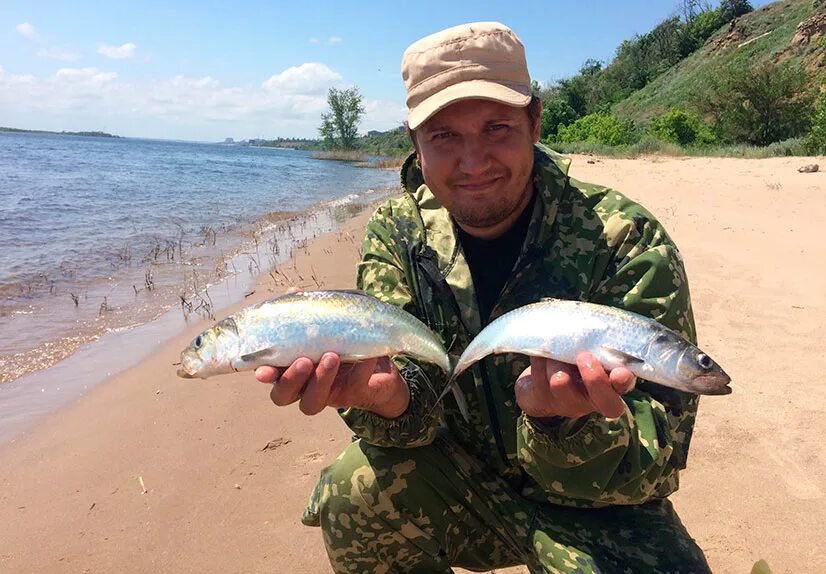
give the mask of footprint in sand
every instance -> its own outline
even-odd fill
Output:
[[[304,454],[300,459],[304,462],[314,462],[322,458],[323,458],[323,454],[317,451],[312,451]]]
[[[277,437],[277,438],[270,441],[261,449],[262,452],[265,451],[277,450],[280,447],[290,443],[291,439],[281,437]]]

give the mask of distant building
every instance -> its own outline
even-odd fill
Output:
[[[224,141],[225,144],[233,144],[235,143],[234,138],[230,137],[226,137]]]

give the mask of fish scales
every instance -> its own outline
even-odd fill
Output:
[[[476,337],[467,351],[469,357],[475,355],[476,360],[484,356],[478,354],[490,348],[497,352],[522,352],[529,355],[534,354],[551,357],[563,362],[574,363],[579,353],[601,347],[606,344],[615,348],[622,349],[632,355],[639,356],[644,353],[647,340],[654,331],[652,326],[632,315],[615,313],[614,308],[571,302],[571,304],[551,305],[529,305],[513,311],[505,321],[491,325]]]
[[[674,332],[653,320],[621,309],[585,302],[550,299],[516,309],[499,317],[483,329],[473,340],[460,357],[454,369],[452,385],[459,374],[487,355],[503,353],[517,353],[533,356],[550,358],[575,365],[577,355],[585,351],[593,353],[608,370],[621,366],[627,368],[640,378],[659,384],[698,394],[728,394],[730,378],[709,356]]]
[[[182,353],[179,375],[186,378],[210,376],[243,370],[250,370],[262,365],[287,366],[300,357],[306,357],[317,363],[325,352],[336,352],[345,361],[404,354],[436,364],[446,372],[450,370],[449,360],[440,340],[426,325],[402,309],[361,293],[345,291],[310,291],[284,295],[241,310],[216,324],[199,335]]]
[[[240,354],[246,355],[267,347],[275,347],[273,356],[278,357],[277,366],[286,366],[299,357],[307,357],[317,362],[325,352],[335,352],[345,361],[398,354],[403,351],[434,363],[448,372],[449,366],[440,342],[425,325],[398,307],[383,303],[373,298],[353,293],[333,292],[305,292],[263,303],[238,317],[239,330],[246,334],[242,341]],[[286,342],[302,343],[300,349],[294,348]]]

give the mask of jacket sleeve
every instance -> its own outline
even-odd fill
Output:
[[[408,385],[411,399],[408,409],[400,417],[390,420],[371,412],[356,408],[340,409],[340,415],[355,434],[369,443],[379,446],[409,448],[421,446],[431,443],[435,437],[441,415],[441,405],[434,407],[437,395],[431,383],[434,377],[439,377],[439,370],[430,365],[417,363],[405,357],[394,357],[394,361]],[[404,241],[397,231],[401,224],[392,219],[393,211],[389,203],[379,208],[368,223],[362,249],[362,257],[357,270],[357,288],[383,301],[400,307],[417,316],[415,305],[406,279],[410,272],[408,259],[403,247]]]
[[[576,420],[565,419],[548,427],[523,415],[518,424],[518,450],[523,467],[545,491],[551,501],[569,505],[598,506],[612,504],[638,504],[654,498],[667,496],[678,488],[678,470],[684,468],[698,404],[697,396],[639,380],[636,389],[623,397],[627,408],[622,416],[611,420],[595,413]],[[607,247],[596,259],[594,278],[588,296],[590,301],[622,308],[653,318],[692,342],[696,339],[687,281],[682,260],[674,244],[653,217],[637,206],[638,216],[618,215],[606,222]]]

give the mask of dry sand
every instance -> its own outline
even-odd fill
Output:
[[[269,402],[268,389],[245,373],[200,382],[177,379],[172,365],[181,349],[207,322],[194,324],[141,364],[112,378],[0,450],[0,572],[273,572],[328,573],[319,530],[301,526],[299,516],[319,470],[336,456],[350,439],[346,428],[332,410],[310,419],[294,408],[277,409]],[[571,172],[576,178],[612,186],[644,204],[664,223],[684,253],[702,346],[733,375],[734,394],[703,399],[682,488],[672,499],[689,530],[705,550],[714,572],[748,572],[756,559],[765,558],[776,573],[822,571],[826,537],[826,386],[821,382],[826,321],[826,240],[826,173],[800,174],[796,169],[813,159],[663,159],[623,160],[576,157]],[[319,238],[291,265],[281,268],[298,284],[309,288],[310,265],[324,288],[350,288],[366,213],[348,223],[345,230]],[[259,284],[255,295],[219,315],[284,290],[268,279]]]

